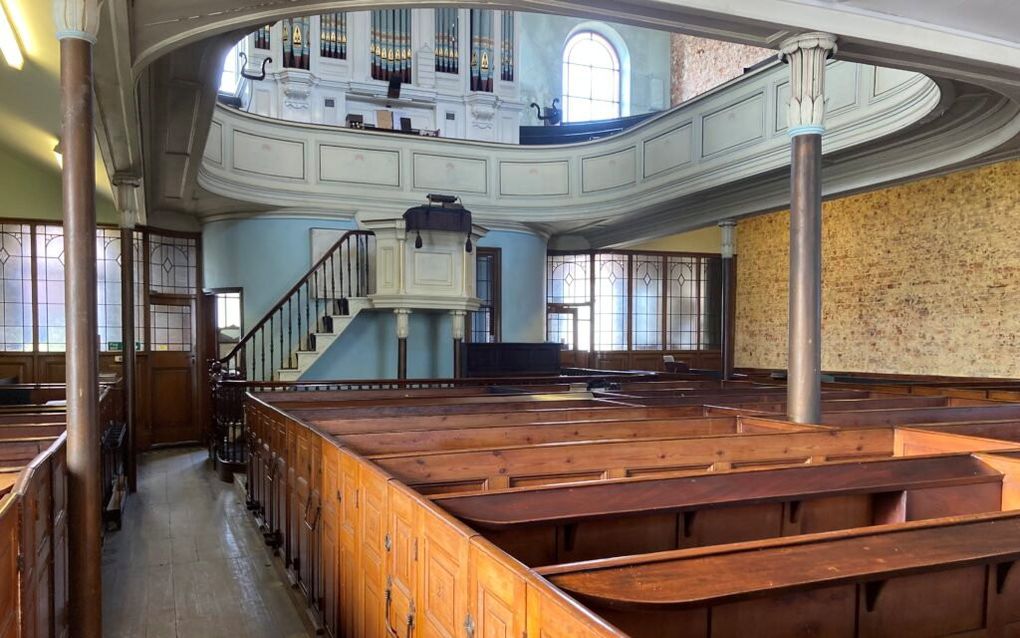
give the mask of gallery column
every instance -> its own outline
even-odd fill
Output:
[[[736,274],[735,265],[735,233],[736,221],[727,219],[719,224],[722,231],[721,251],[722,263],[722,322],[721,329],[722,351],[722,380],[732,380],[734,369],[734,326]]]
[[[408,309],[395,309],[394,312],[396,316],[396,331],[398,339],[398,351],[397,374],[398,379],[407,379],[407,341],[409,334],[409,317],[412,311]]]
[[[789,296],[788,416],[796,423],[820,423],[821,413],[821,162],[825,104],[824,79],[827,60],[836,52],[836,38],[832,34],[810,33],[794,37],[783,42],[780,56],[790,67],[790,99],[788,113],[788,133],[792,141]]]
[[[120,232],[121,240],[121,286],[122,362],[123,405],[126,430],[126,443],[127,453],[125,471],[129,492],[134,493],[137,489],[137,462],[135,416],[136,370],[135,298],[134,245],[134,230],[138,215],[137,193],[140,183],[137,178],[115,175],[113,181],[121,218]]]
[[[463,376],[462,359],[462,349],[465,331],[466,312],[461,310],[454,310],[450,312],[452,325],[453,349],[453,354],[454,358],[453,365],[453,374],[454,378],[459,378]]]
[[[92,56],[98,30],[98,0],[57,0],[53,6],[57,37],[60,42],[60,72],[63,161],[62,180],[65,264],[68,508],[69,626],[71,635],[77,638],[98,638],[102,635],[101,612],[101,483],[100,432],[98,413],[98,346],[96,277],[95,157],[93,123],[93,79]]]

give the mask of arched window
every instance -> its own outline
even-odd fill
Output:
[[[581,31],[570,37],[565,47],[563,57],[563,104],[565,121],[577,122],[617,118],[621,116],[621,69],[620,58],[614,46],[603,36],[593,31]]]
[[[239,63],[239,50],[238,45],[234,45],[226,55],[219,88],[219,93],[233,96],[237,95],[241,79]]]

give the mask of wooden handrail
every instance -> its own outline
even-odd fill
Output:
[[[371,231],[352,230],[347,232],[334,243],[323,255],[279,300],[271,309],[266,312],[261,320],[243,336],[227,355],[218,359],[218,363],[223,364],[228,362],[239,354],[246,344],[253,340],[256,334],[268,324],[273,316],[282,310],[284,306],[317,272],[350,237],[357,236],[375,236]]]

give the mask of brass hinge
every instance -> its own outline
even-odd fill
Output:
[[[392,547],[392,541],[391,537],[389,533],[388,532],[385,536],[384,541],[384,545],[385,549],[387,552],[391,551]]]
[[[413,558],[416,562],[418,559],[418,538],[414,538],[413,549]]]
[[[474,620],[470,612],[468,612],[465,617],[464,626],[466,638],[474,638],[476,628]]]
[[[16,559],[16,563],[18,572],[24,572],[25,568],[25,562],[24,555],[19,552]]]
[[[342,494],[341,490],[338,489],[336,493],[337,499],[338,502],[342,502]]]

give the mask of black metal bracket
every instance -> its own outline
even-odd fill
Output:
[[[239,57],[243,60],[240,69],[240,75],[248,80],[261,81],[265,79],[267,74],[266,69],[267,65],[273,61],[271,57],[267,57],[263,59],[260,75],[251,74],[245,70],[248,62],[248,58],[245,52],[239,52]]]

